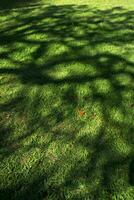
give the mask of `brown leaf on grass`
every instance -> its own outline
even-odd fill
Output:
[[[80,117],[84,116],[86,114],[85,111],[81,110],[79,110],[78,113]]]

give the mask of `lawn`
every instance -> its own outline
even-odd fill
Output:
[[[134,2],[129,0],[84,0],[72,0],[33,1],[1,0],[0,7],[0,200],[7,200],[127,200],[134,200],[134,195]]]

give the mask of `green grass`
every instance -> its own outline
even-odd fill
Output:
[[[7,200],[92,200],[133,200],[134,196],[134,78],[134,1],[115,0],[107,1],[69,1],[42,1],[41,4],[35,1],[30,4],[14,1],[9,4],[4,0],[0,6],[0,200]]]

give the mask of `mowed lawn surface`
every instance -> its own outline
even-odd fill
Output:
[[[0,8],[0,200],[7,200],[120,200],[134,200],[134,194],[134,74],[134,1],[119,1],[111,0],[110,2],[101,0],[89,1],[57,1],[31,2],[31,4],[16,5],[14,0],[8,5],[6,0],[1,2]]]

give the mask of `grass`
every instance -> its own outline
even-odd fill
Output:
[[[133,200],[134,192],[134,89],[134,3],[130,1],[97,1],[81,1],[70,1],[45,1],[41,3],[29,1],[32,4],[20,3],[11,0],[9,5],[5,0],[1,2],[0,19],[0,135],[0,200],[7,200],[72,200],[76,199],[87,200]]]

